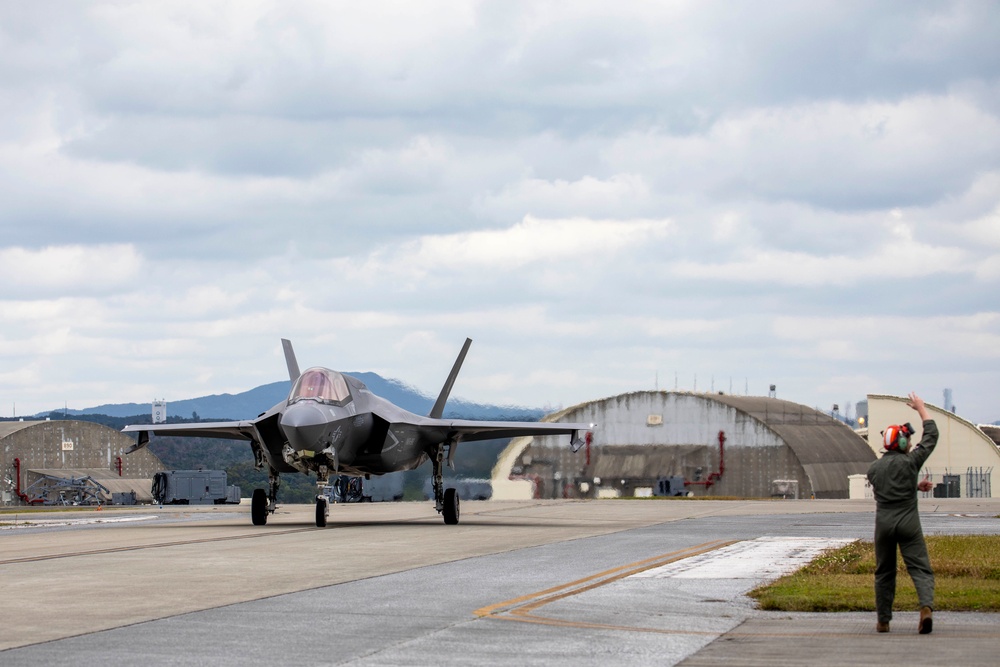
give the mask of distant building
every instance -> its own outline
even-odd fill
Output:
[[[573,454],[563,436],[515,438],[501,455],[493,474],[493,498],[546,498],[651,495],[680,486],[686,493],[702,496],[848,498],[850,475],[865,472],[875,457],[865,441],[839,420],[812,408],[776,398],[678,392],[643,391],[615,396],[576,406],[550,416],[545,420],[595,423],[592,443]]]
[[[166,401],[161,399],[162,400],[153,400],[151,415],[153,424],[165,423],[167,420],[167,408]]]

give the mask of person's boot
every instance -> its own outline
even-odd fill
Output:
[[[878,621],[876,625],[876,629],[878,633],[889,633],[889,622]]]
[[[920,612],[920,616],[918,628],[919,634],[931,634],[933,624],[932,617],[932,609],[927,606],[922,606]]]

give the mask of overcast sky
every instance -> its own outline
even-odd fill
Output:
[[[1000,417],[1000,2],[511,2],[167,2],[2,3],[0,22],[0,415],[237,391],[287,378],[279,338],[292,338],[301,365],[380,373],[435,396],[466,336],[475,341],[453,394],[476,402],[554,407],[652,388],[763,394],[775,383],[778,397],[825,409],[876,394],[916,391],[938,406],[949,387],[960,415],[978,423]]]

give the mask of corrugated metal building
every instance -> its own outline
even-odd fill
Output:
[[[776,398],[673,392],[646,391],[624,394],[579,405],[550,416],[545,420],[594,423],[593,444],[573,454],[562,437],[516,438],[501,455],[493,474],[494,498],[542,497],[546,498],[633,495],[657,488],[658,481],[670,477],[683,477],[684,490],[695,495],[752,497],[848,498],[850,474],[864,473],[875,457],[867,443],[845,424],[815,409]]]
[[[108,493],[101,492],[103,502],[110,502],[112,493],[135,493],[137,502],[152,502],[150,491],[153,475],[164,468],[162,462],[145,448],[125,457],[124,451],[135,443],[132,439],[116,430],[96,423],[73,420],[33,421],[0,422],[0,468],[3,472],[3,504],[25,504],[28,500],[20,496],[41,478],[50,477],[81,480],[89,477],[106,489]],[[48,502],[56,502],[59,498],[49,497]]]

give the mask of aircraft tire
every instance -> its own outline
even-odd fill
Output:
[[[450,525],[456,525],[459,523],[460,511],[460,502],[459,497],[455,488],[447,488],[444,494],[444,506],[442,512],[445,524]]]
[[[317,499],[316,506],[316,526],[321,528],[327,526],[327,501],[324,499]]]
[[[265,525],[267,521],[267,509],[268,501],[266,491],[259,488],[254,490],[252,496],[251,508],[252,524],[258,526]]]

